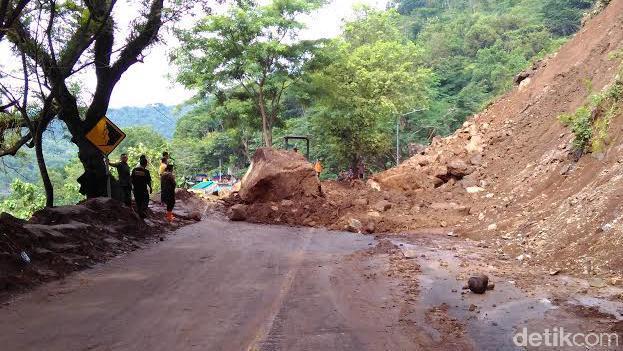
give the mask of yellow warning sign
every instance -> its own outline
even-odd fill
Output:
[[[86,134],[86,138],[106,155],[108,155],[126,138],[126,134],[106,117],[104,117]]]

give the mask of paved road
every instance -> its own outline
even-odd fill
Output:
[[[382,274],[387,258],[371,258],[363,263],[349,257],[354,252],[369,247],[373,239],[365,236],[322,232],[317,230],[262,226],[206,220],[178,231],[167,240],[64,280],[43,286],[0,309],[0,350],[167,350],[397,350],[416,349],[412,339],[400,324],[400,308],[394,299],[398,283]],[[364,263],[368,274],[378,269],[380,278],[368,279],[357,272]]]

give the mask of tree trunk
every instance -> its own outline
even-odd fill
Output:
[[[107,185],[107,169],[104,160],[104,155],[84,137],[73,138],[74,143],[78,146],[79,152],[79,158],[83,166],[85,171],[77,180],[80,185],[80,193],[84,195],[88,198],[103,197],[108,196]]]
[[[272,147],[272,129],[270,123],[269,118],[266,111],[264,100],[264,96],[262,87],[260,87],[259,92],[258,101],[258,105],[262,119],[262,127],[264,143],[266,147]]]
[[[41,178],[44,186],[46,197],[46,207],[54,207],[54,195],[53,186],[50,179],[45,162],[43,151],[42,141],[43,133],[47,128],[49,122],[45,117],[41,124],[36,129],[35,137],[34,139],[36,156]]]

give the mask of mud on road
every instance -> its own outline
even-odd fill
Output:
[[[524,325],[536,331],[556,324],[580,331],[613,331],[622,326],[615,314],[621,311],[619,302],[604,296],[617,292],[594,291],[577,281],[559,275],[543,282],[538,272],[523,274],[513,264],[490,260],[488,249],[466,241],[435,236],[397,236],[377,242],[372,236],[324,231],[317,229],[277,227],[207,220],[181,229],[165,241],[54,283],[47,284],[0,307],[0,345],[9,350],[518,350],[512,343],[513,332]],[[461,288],[471,271],[487,272],[496,283],[496,289],[484,295],[465,293]]]

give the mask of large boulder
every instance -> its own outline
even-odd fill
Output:
[[[291,151],[268,148],[259,148],[253,157],[250,168],[242,180],[239,194],[242,200],[248,203],[261,202],[276,202],[285,199],[293,199],[312,196],[321,196],[320,183],[311,163],[306,160],[301,154]]]

